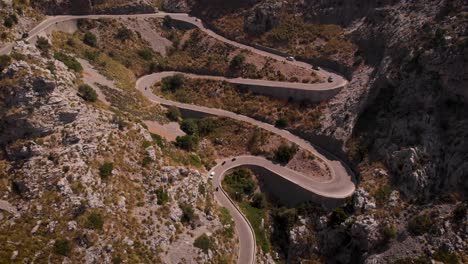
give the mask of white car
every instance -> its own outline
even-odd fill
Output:
[[[286,57],[286,60],[290,61],[294,61],[295,59],[295,58],[291,56],[287,56],[289,57]]]
[[[213,179],[215,174],[215,173],[213,170],[209,175],[209,179]]]

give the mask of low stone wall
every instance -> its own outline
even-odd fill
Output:
[[[353,73],[353,69],[338,62],[333,60],[322,58],[310,58],[300,57],[300,56],[295,59],[297,59],[304,62],[327,69],[344,76],[346,79],[351,80],[352,78]]]
[[[180,29],[188,30],[197,28],[196,26],[191,23],[184,21],[180,20],[172,19],[172,25]]]
[[[131,3],[123,5],[106,8],[100,9],[93,8],[93,14],[106,14],[117,15],[138,14],[143,14],[154,13],[158,11],[157,8],[154,7],[146,3],[142,3],[136,2],[135,3]]]
[[[251,46],[259,50],[261,50],[270,53],[271,53],[276,55],[286,57],[291,56],[293,56],[288,53],[281,51],[280,50],[268,47],[258,44],[254,44]],[[248,43],[247,45],[249,45]]]
[[[254,93],[273,97],[279,99],[287,100],[291,99],[295,101],[301,101],[306,100],[311,102],[316,103],[328,100],[334,97],[341,91],[343,87],[338,87],[334,89],[324,90],[316,90],[294,89],[282,87],[277,87],[256,85],[244,84],[238,84],[239,87],[250,90]]]

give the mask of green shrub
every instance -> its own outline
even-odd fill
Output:
[[[208,250],[213,249],[213,242],[211,238],[210,238],[204,233],[195,240],[193,245],[196,247],[201,249],[204,253],[208,253]]]
[[[84,57],[88,60],[93,62],[97,62],[99,58],[100,54],[100,52],[98,51],[90,51],[86,50],[84,54]]]
[[[163,19],[163,26],[167,28],[172,28],[173,26],[173,20],[170,16],[166,15]]]
[[[159,205],[163,205],[167,203],[169,200],[169,196],[167,192],[161,187],[159,187],[156,191],[157,200],[157,204]]]
[[[88,216],[85,223],[85,227],[89,229],[98,230],[102,230],[104,222],[101,215],[99,213],[93,212],[88,215]]]
[[[146,48],[138,51],[138,55],[143,59],[149,61],[154,57],[153,53],[151,49]]]
[[[69,256],[69,255],[71,251],[71,244],[68,240],[64,239],[59,239],[55,241],[54,248],[54,252],[59,255],[65,256]]]
[[[277,121],[276,119],[275,126],[278,128],[284,129],[285,128],[288,126],[288,122],[286,118],[279,118]]]
[[[97,100],[97,94],[95,90],[90,86],[86,84],[83,84],[79,86],[79,93],[82,98],[86,101],[91,102],[96,102]]]
[[[15,24],[13,19],[10,17],[8,16],[4,18],[4,22],[3,25],[8,28],[14,27],[12,26]]]
[[[119,28],[117,33],[115,37],[120,40],[123,41],[130,39],[132,35],[132,31],[129,29],[125,27],[120,27],[122,28]]]
[[[230,62],[230,66],[229,66],[231,70],[240,70],[245,62],[246,58],[245,55],[241,54],[239,54],[232,58],[232,60]]]
[[[176,138],[176,142],[175,145],[180,148],[188,151],[192,151],[196,149],[198,146],[198,141],[199,143],[198,137],[190,135],[187,135],[183,136],[179,136]]]
[[[83,43],[84,43],[89,46],[94,47],[98,46],[97,45],[97,40],[96,35],[95,35],[91,32],[87,31],[84,36],[83,39]]]
[[[66,44],[71,47],[75,47],[76,44],[74,39],[73,38],[69,38],[69,40],[68,38]]]
[[[332,213],[329,220],[329,225],[332,226],[337,226],[344,222],[349,216],[344,210],[343,208],[339,207],[332,212]]]
[[[186,134],[191,135],[197,135],[198,133],[198,127],[197,122],[193,119],[184,119],[182,122],[180,127]]]
[[[160,147],[162,148],[164,146],[163,139],[160,135],[154,134],[151,133],[151,137],[152,137],[154,143],[155,143]]]
[[[83,69],[80,63],[73,57],[65,54],[61,52],[57,52],[54,54],[54,58],[62,62],[70,69],[76,72],[81,72]]]
[[[296,222],[297,220],[297,212],[295,208],[288,208],[283,206],[279,208],[273,208],[271,214],[272,225],[274,230],[271,235],[270,241],[275,241],[275,245],[284,250],[287,250],[289,243],[289,232]]]
[[[161,87],[162,91],[166,91],[175,92],[175,91],[183,86],[185,81],[185,76],[184,78],[183,74],[176,74],[173,76],[171,76],[163,78],[161,82],[162,83]]]
[[[166,114],[167,118],[172,121],[177,121],[181,118],[181,114],[180,109],[174,106],[170,106]]]
[[[106,162],[100,166],[99,171],[100,175],[102,179],[106,179],[112,174],[113,168],[113,163],[110,162]]]
[[[297,146],[293,145],[293,146],[284,145],[283,143],[275,152],[274,155],[275,159],[277,162],[285,164],[289,162],[297,152]]]
[[[9,17],[16,25],[18,22],[18,18],[16,14],[10,14]]]
[[[230,196],[239,201],[243,198],[244,194],[249,196],[253,194],[256,188],[256,184],[252,178],[252,175],[250,171],[245,169],[239,169],[231,173],[226,176],[223,182],[226,186],[226,190]]]
[[[189,204],[182,203],[184,204],[179,204],[180,209],[182,210],[182,214],[181,221],[183,223],[188,224],[192,223],[195,219],[196,218],[194,208]]]
[[[0,55],[0,71],[2,71],[11,64],[12,60],[12,58],[10,56],[6,55]]]
[[[460,263],[457,258],[456,254],[450,252],[442,248],[439,248],[432,256],[434,260],[439,261],[445,264],[456,264]]]
[[[203,195],[206,193],[206,189],[204,184],[202,183],[200,183],[198,188],[198,192]]]
[[[47,64],[47,69],[53,74],[55,74],[56,70],[55,63],[52,61],[48,61]]]
[[[255,193],[252,199],[251,205],[256,208],[262,209],[266,207],[267,206],[267,202],[264,194],[262,193]]]
[[[419,215],[410,219],[410,220],[407,227],[409,232],[414,235],[421,235],[427,233],[431,229],[433,225],[433,221],[426,215]]]
[[[387,242],[395,238],[397,234],[397,232],[396,228],[392,225],[386,225],[381,227],[380,232],[382,236],[384,242]]]
[[[200,136],[207,136],[212,133],[215,129],[216,127],[216,123],[214,119],[210,118],[204,118],[199,120],[198,121],[198,132]]]
[[[143,158],[142,162],[142,166],[145,167],[146,167],[153,162],[153,159],[147,156]]]
[[[25,57],[27,56],[17,51],[13,51],[10,53],[10,57],[15,60],[26,60],[27,57]]]
[[[146,140],[142,142],[142,147],[143,149],[147,149],[148,147],[152,146],[152,142],[148,141],[147,142]]]
[[[51,45],[47,39],[47,38],[39,36],[37,39],[36,43],[36,47],[41,51],[46,54],[48,54],[49,51],[52,46]]]
[[[392,191],[391,187],[387,185],[383,185],[385,186],[381,186],[376,192],[375,197],[377,204],[381,205],[385,203],[389,198]]]
[[[454,221],[459,222],[463,220],[466,216],[467,212],[467,208],[465,204],[461,204],[457,206],[452,213],[452,218],[453,216]]]

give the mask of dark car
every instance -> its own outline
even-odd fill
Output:
[[[29,37],[29,34],[27,33],[23,33],[22,36],[23,40],[24,39]]]
[[[233,157],[232,162],[236,161],[236,158],[234,158]]]
[[[319,71],[320,69],[320,67],[318,66],[313,66],[313,70]]]
[[[222,165],[225,165],[226,163],[226,161],[224,161],[223,160]]]

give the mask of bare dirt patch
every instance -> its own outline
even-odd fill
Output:
[[[145,125],[147,125],[148,129],[151,133],[159,135],[166,139],[166,140],[171,142],[175,141],[177,136],[184,136],[185,134],[180,128],[179,124],[176,122],[172,122],[165,124],[161,124],[155,121],[144,121]]]
[[[300,149],[286,166],[287,167],[293,170],[301,173],[305,175],[311,175],[320,179],[327,180],[331,177],[329,169],[327,165],[321,160],[306,150]]]

